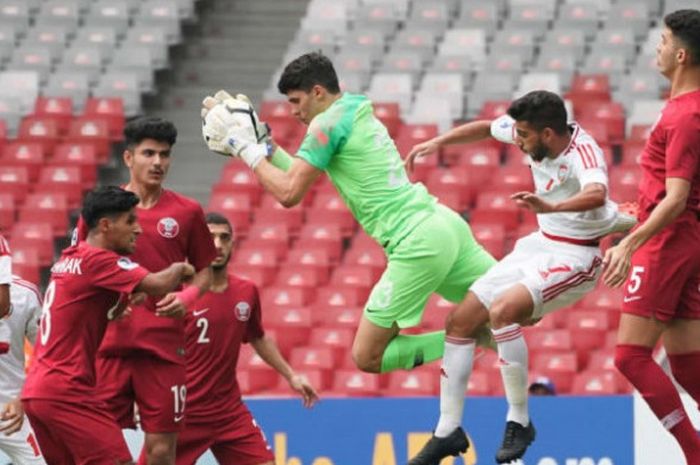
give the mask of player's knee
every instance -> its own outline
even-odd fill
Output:
[[[372,373],[379,373],[381,369],[381,355],[377,356],[368,351],[357,346],[353,346],[352,351],[352,358],[357,368],[362,371]]]
[[[148,445],[147,451],[147,461],[148,465],[174,465],[175,451],[171,444],[166,441],[158,441]]]
[[[489,315],[487,311],[483,310],[476,312],[467,312],[457,308],[447,316],[446,323],[446,331],[448,335],[459,337],[474,337],[480,328],[489,321]]]
[[[493,303],[489,311],[489,317],[492,328],[497,329],[510,325],[514,323],[519,323],[518,313],[516,308],[506,301],[498,299]]]
[[[643,347],[625,346],[620,346],[618,345],[615,350],[614,365],[628,380],[632,381],[636,375],[642,372],[646,363],[654,363],[651,353],[651,350]]]

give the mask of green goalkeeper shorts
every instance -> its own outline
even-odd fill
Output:
[[[378,326],[388,328],[395,323],[401,328],[412,327],[420,323],[426,302],[432,293],[437,293],[449,301],[457,303],[463,300],[470,286],[492,266],[496,263],[495,259],[475,240],[469,226],[458,214],[446,207],[438,205],[435,213],[420,224],[389,253],[387,267],[372,291],[365,306],[364,315],[369,321]]]

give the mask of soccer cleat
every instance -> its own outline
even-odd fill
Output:
[[[508,463],[515,460],[522,458],[526,451],[528,446],[534,441],[536,432],[531,420],[527,427],[525,427],[518,423],[513,421],[507,421],[502,445],[496,454],[496,462],[500,464]]]
[[[438,465],[442,459],[451,455],[457,456],[461,453],[465,453],[469,446],[469,441],[463,429],[460,426],[446,437],[442,438],[433,435],[429,441],[425,445],[408,463],[408,465]]]

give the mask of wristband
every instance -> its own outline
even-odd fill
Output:
[[[180,291],[175,294],[182,304],[188,309],[189,309],[192,304],[198,299],[200,291],[199,287],[193,286],[189,286]]]

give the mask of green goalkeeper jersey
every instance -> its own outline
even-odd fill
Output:
[[[368,234],[386,249],[394,246],[421,222],[435,211],[436,198],[430,195],[422,184],[415,184],[410,182],[399,154],[384,125],[374,116],[371,101],[364,96],[344,93],[338,100],[312,120],[297,155],[315,167],[326,172],[356,219]]]

